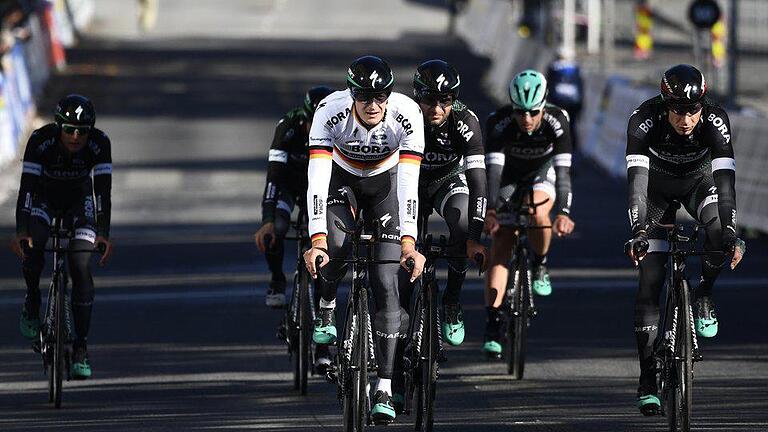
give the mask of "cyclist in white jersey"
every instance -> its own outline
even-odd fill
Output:
[[[305,261],[310,272],[316,279],[315,259],[322,257],[322,272],[328,279],[337,280],[346,272],[346,267],[330,261],[328,257],[341,258],[348,256],[352,246],[346,234],[335,228],[335,221],[351,228],[354,220],[352,211],[362,211],[367,229],[373,230],[379,237],[374,245],[375,258],[383,260],[400,260],[400,264],[374,264],[370,270],[370,283],[375,296],[374,330],[377,337],[378,378],[371,413],[376,422],[390,422],[396,417],[392,401],[392,380],[397,340],[407,331],[408,314],[400,303],[398,287],[413,281],[421,275],[425,259],[416,250],[418,203],[418,180],[424,144],[423,118],[418,105],[409,97],[392,91],[394,76],[386,62],[375,56],[365,56],[354,61],[347,72],[348,90],[333,92],[318,105],[310,130],[307,204],[313,248],[305,253]],[[319,317],[315,322],[314,341],[320,344],[330,344],[336,340],[335,313],[336,285],[318,281],[318,288],[321,294]],[[409,258],[413,258],[416,264],[410,274],[401,269]]]

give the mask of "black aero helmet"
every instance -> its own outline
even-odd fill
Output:
[[[347,75],[347,85],[352,92],[363,92],[368,93],[389,92],[392,90],[394,83],[394,76],[392,71],[387,63],[379,57],[371,56],[365,56],[357,59],[350,65]]]
[[[705,80],[702,73],[696,67],[686,64],[680,64],[669,69],[663,74],[660,86],[662,99],[669,105],[691,105],[700,103],[705,96],[707,88]]]
[[[419,65],[414,75],[413,82],[413,89],[415,98],[420,100],[422,96],[429,93],[440,95],[451,95],[457,99],[461,82],[459,72],[452,66],[446,62],[441,60],[430,60]]]
[[[59,125],[68,124],[82,126],[88,126],[93,127],[95,123],[96,117],[95,109],[93,104],[87,97],[77,94],[71,94],[62,98],[58,103],[55,110],[55,123]]]
[[[335,90],[327,86],[317,86],[309,89],[305,95],[304,102],[304,110],[307,116],[311,119],[320,102],[326,97],[335,91]]]

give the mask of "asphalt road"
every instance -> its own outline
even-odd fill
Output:
[[[79,91],[95,99],[100,125],[114,141],[114,259],[107,267],[95,269],[97,295],[89,347],[95,377],[89,381],[65,383],[63,409],[48,406],[46,381],[39,359],[18,333],[17,322],[23,293],[18,262],[4,249],[0,257],[0,430],[156,431],[177,430],[340,430],[341,418],[334,387],[315,377],[305,398],[293,393],[286,347],[274,337],[280,314],[263,306],[267,267],[249,240],[257,225],[267,149],[278,117],[300,101],[305,88],[320,82],[342,87],[347,64],[361,54],[377,53],[393,64],[399,91],[408,92],[409,76],[420,61],[438,57],[456,63],[463,75],[462,97],[482,118],[495,108],[477,85],[488,61],[471,56],[461,41],[444,37],[445,14],[426,2],[347,7],[335,2],[228,1],[228,8],[213,9],[200,1],[174,16],[181,1],[164,1],[157,31],[143,37],[134,31],[129,2],[107,1],[82,45],[69,53],[70,69],[54,79],[40,110],[47,113],[60,93]],[[486,361],[480,353],[484,320],[480,279],[471,276],[463,293],[468,333],[465,344],[448,350],[449,361],[442,366],[435,414],[438,431],[663,431],[664,418],[642,418],[634,407],[637,369],[632,328],[635,275],[619,252],[626,234],[624,186],[602,174],[584,160],[575,165],[575,216],[578,226],[573,239],[555,242],[551,258],[554,294],[539,301],[540,316],[532,323],[525,381],[509,381],[502,363]],[[725,272],[716,294],[721,330],[716,339],[702,343],[705,361],[695,369],[694,428],[703,431],[768,431],[768,342],[764,309],[768,243],[753,239],[744,265],[736,272]],[[7,239],[13,232],[13,199],[0,206],[0,234]],[[413,419],[402,416],[389,430],[411,430]],[[317,21],[312,40],[301,40],[301,29]],[[334,7],[344,11],[331,19],[315,20]],[[417,17],[421,25],[393,17]],[[258,25],[248,26],[247,12]],[[376,32],[378,22],[388,30]]]

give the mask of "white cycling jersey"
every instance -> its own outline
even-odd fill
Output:
[[[353,175],[364,178],[378,175],[398,166],[398,196],[401,238],[407,236],[417,238],[418,179],[421,159],[424,149],[424,131],[422,114],[417,104],[410,98],[400,93],[392,92],[387,102],[386,112],[382,121],[368,130],[354,112],[354,101],[349,90],[341,90],[333,93],[321,101],[314,115],[309,138],[310,161],[308,171],[309,184],[307,198],[309,213],[309,233],[315,239],[327,235],[326,203],[333,163]]]

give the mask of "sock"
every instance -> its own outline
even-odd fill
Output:
[[[375,392],[382,391],[386,392],[387,394],[391,396],[392,394],[391,383],[391,379],[383,378],[379,378],[377,384]]]
[[[325,299],[321,298],[319,302],[319,304],[320,308],[327,309],[335,309],[336,303],[336,299],[334,299],[330,301],[326,301]]]
[[[534,268],[538,267],[541,265],[545,265],[547,262],[547,256],[545,255],[541,256],[535,253],[533,255],[533,264]]]

